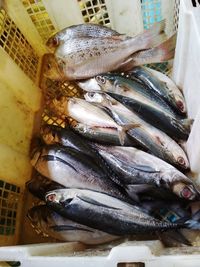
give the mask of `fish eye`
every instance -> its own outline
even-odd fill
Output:
[[[178,157],[178,159],[177,160],[180,165],[185,165],[185,161],[183,157]]]
[[[53,45],[56,46],[58,45],[58,40],[55,36],[52,41]]]
[[[185,186],[181,192],[181,196],[186,199],[190,199],[193,195],[193,193],[189,187]]]
[[[47,200],[51,202],[54,202],[56,199],[56,194],[51,194],[47,196]]]
[[[106,81],[105,77],[101,76],[96,76],[96,81],[101,84],[105,84],[106,82]]]
[[[91,92],[87,95],[90,95],[88,96],[93,98],[95,95],[95,93],[94,92]]]

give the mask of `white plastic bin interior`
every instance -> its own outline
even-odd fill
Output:
[[[122,33],[134,35],[154,22],[166,18],[167,22],[167,33],[171,33],[177,28],[179,1],[175,0],[69,0],[5,0],[1,6],[0,19],[0,117],[4,127],[0,127],[0,237],[0,245],[10,245],[10,247],[0,247],[0,266],[4,265],[3,261],[15,261],[15,266],[40,266],[44,263],[49,266],[94,266],[126,266],[122,264],[130,262],[130,266],[177,266],[200,266],[200,251],[198,247],[190,248],[164,249],[159,241],[133,242],[127,242],[109,249],[110,247],[84,251],[84,246],[76,243],[15,246],[19,241],[24,232],[24,219],[22,212],[26,202],[24,192],[25,182],[31,178],[31,167],[29,161],[29,148],[35,122],[35,115],[41,106],[41,91],[38,86],[40,70],[40,59],[46,51],[45,42],[50,35],[56,31],[71,25],[91,21],[98,22],[111,27]],[[173,75],[177,83],[183,88],[186,98],[190,117],[195,118],[194,125],[187,146],[193,169],[199,172],[199,164],[200,147],[198,137],[198,129],[200,122],[200,109],[198,112],[199,95],[197,91],[200,83],[198,63],[200,42],[198,26],[200,21],[199,16],[199,6],[193,8],[192,1],[186,0],[181,0],[179,30]]]

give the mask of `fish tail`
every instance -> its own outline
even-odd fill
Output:
[[[162,21],[155,23],[154,23],[152,27],[140,34],[139,34],[132,39],[136,42],[137,42],[137,44],[140,49],[140,50],[147,49],[151,48],[155,46],[155,44],[162,42],[165,37],[164,31],[165,27],[165,20],[162,20]]]
[[[140,124],[136,123],[131,123],[133,124],[124,125],[126,126],[121,126],[118,128],[119,136],[120,143],[123,147],[125,140],[126,136],[126,132],[131,129],[135,128],[140,127]]]
[[[188,246],[192,246],[192,243],[177,229],[175,230],[169,230],[165,232],[156,232],[156,233],[158,237],[163,243],[166,246],[174,246],[174,243],[179,244],[183,244]]]
[[[145,64],[149,64],[153,63],[162,62],[172,59],[174,57],[176,41],[176,34],[174,34],[174,35],[165,41],[153,48],[148,49],[143,51],[137,52],[132,55],[133,66],[137,66]]]
[[[193,215],[191,219],[187,220],[184,224],[187,228],[196,230],[200,230],[200,210],[198,211]]]

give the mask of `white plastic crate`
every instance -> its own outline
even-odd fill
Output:
[[[44,264],[50,266],[106,266],[113,267],[133,266],[144,267],[161,266],[165,267],[177,266],[200,266],[200,247],[165,249],[159,241],[121,241],[121,244],[104,246],[86,251],[85,246],[77,243],[35,244],[39,242],[48,242],[52,240],[37,236],[25,219],[25,212],[27,208],[33,205],[33,199],[25,191],[25,182],[30,179],[32,170],[29,161],[29,150],[31,138],[39,127],[41,118],[53,122],[55,118],[50,118],[43,113],[42,117],[41,92],[39,85],[42,55],[47,52],[45,42],[52,33],[70,25],[86,22],[99,22],[112,28],[122,33],[133,35],[148,27],[154,22],[166,18],[168,34],[172,34],[177,28],[179,16],[179,28],[176,53],[173,71],[173,76],[178,85],[183,89],[187,103],[189,116],[195,119],[191,134],[187,143],[187,148],[192,168],[198,175],[200,171],[200,142],[198,136],[200,124],[200,116],[198,87],[200,83],[200,78],[198,65],[200,42],[198,25],[200,21],[199,16],[200,8],[192,6],[192,1],[185,0],[81,0],[4,0],[0,13],[0,117],[3,124],[0,128],[0,238],[0,244],[5,247],[0,247],[0,266],[6,266],[6,262],[14,262],[26,266],[40,266]],[[73,94],[77,94],[76,88],[70,84],[66,84],[64,88]],[[156,66],[167,73],[171,65],[166,63]],[[199,242],[199,237],[195,236],[197,246]]]

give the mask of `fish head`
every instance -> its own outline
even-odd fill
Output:
[[[192,201],[197,200],[200,198],[200,194],[196,187],[195,186],[192,182],[184,181],[184,182],[180,180],[172,184],[172,191],[181,198]]]
[[[95,78],[96,81],[99,86],[100,86],[101,90],[105,91],[109,91],[112,87],[113,88],[115,81],[115,77],[110,74],[100,74],[102,75],[97,75]]]
[[[47,144],[52,144],[59,143],[59,136],[60,128],[56,126],[52,125],[45,125],[43,126],[42,126],[40,131],[43,141]]]
[[[62,81],[65,79],[64,72],[65,63],[61,60],[57,60],[54,54],[48,53],[50,54],[46,54],[43,60],[43,73],[44,77],[54,80]]]
[[[79,82],[77,82],[78,86],[85,91],[92,92],[101,91],[101,88],[95,78],[93,78]]]

